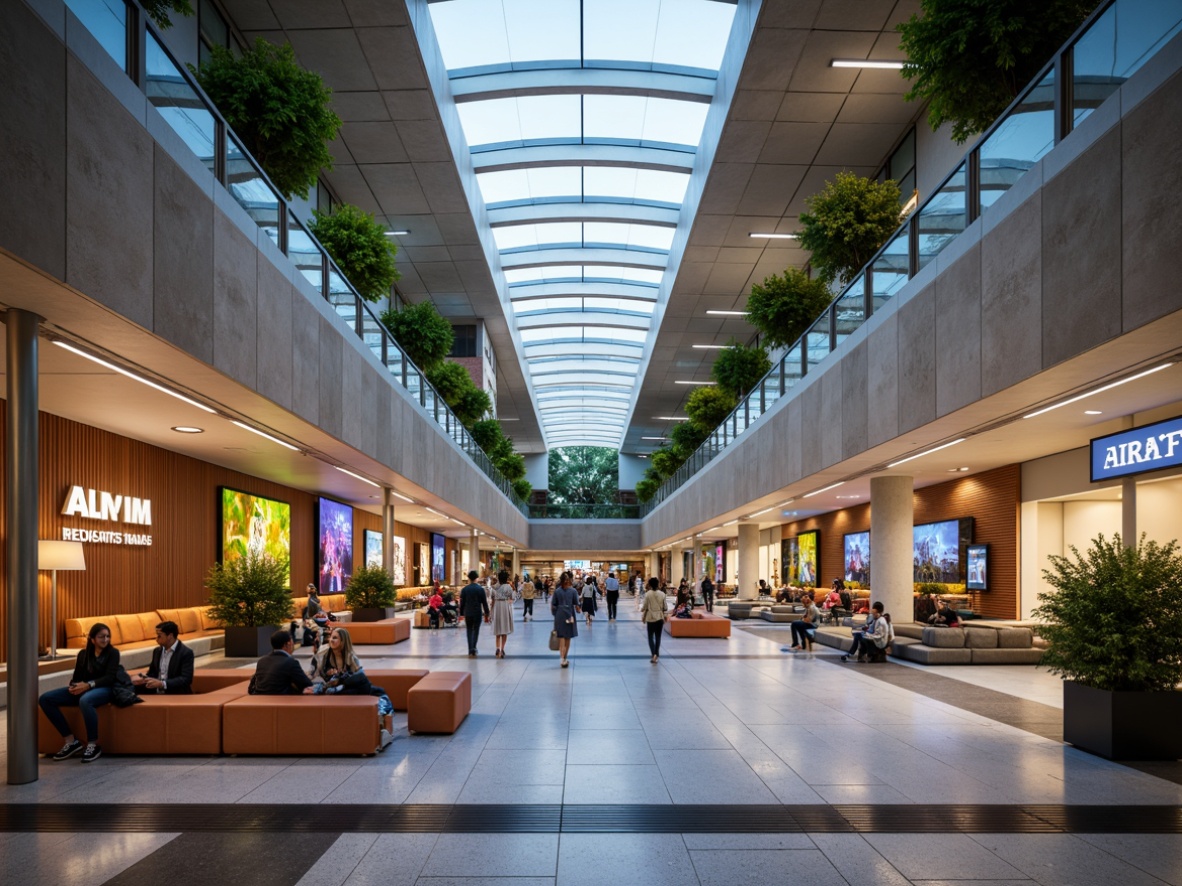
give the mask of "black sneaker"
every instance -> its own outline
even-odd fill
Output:
[[[99,758],[102,754],[102,750],[100,746],[96,744],[88,745],[83,753],[81,762],[84,764],[93,762]]]
[[[73,756],[82,750],[84,745],[80,740],[75,740],[65,743],[59,751],[52,755],[52,759],[56,761],[64,760]]]

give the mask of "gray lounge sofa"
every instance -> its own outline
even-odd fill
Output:
[[[895,625],[895,640],[890,654],[902,659],[928,665],[973,664],[1039,664],[1044,651],[1042,642],[1031,625],[1020,623],[975,621],[964,627],[935,627],[912,623]],[[852,646],[852,628],[848,626],[818,628],[816,639],[822,644],[846,651]]]

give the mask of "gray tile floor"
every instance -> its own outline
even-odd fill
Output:
[[[652,666],[634,605],[623,601],[619,623],[598,619],[574,641],[571,667],[563,671],[547,648],[550,622],[517,623],[504,660],[492,658],[493,638],[485,627],[478,659],[467,658],[463,630],[414,631],[410,642],[391,648],[364,648],[364,660],[371,665],[470,670],[474,681],[473,712],[455,736],[409,736],[401,714],[397,739],[385,754],[369,758],[104,758],[94,765],[42,762],[40,782],[0,788],[1,803],[267,803],[303,805],[320,821],[331,821],[333,804],[845,804],[1057,803],[1107,805],[1117,817],[1123,804],[1182,805],[1182,786],[1081,752],[1062,743],[870,675],[873,665],[840,667],[829,650],[801,656],[783,653],[781,637],[736,631],[730,640],[664,640],[661,662]],[[367,834],[342,833],[315,863],[291,872],[290,881],[306,884],[621,884],[913,883],[1182,884],[1182,835],[1048,834],[639,834]],[[150,858],[177,834],[0,833],[0,882],[100,884]],[[1031,667],[942,669],[968,693],[979,687],[1048,704],[1054,699],[1053,679]],[[247,870],[225,882],[253,882]],[[172,886],[189,882],[180,870]]]

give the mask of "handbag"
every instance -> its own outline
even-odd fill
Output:
[[[123,665],[119,664],[114,684],[112,688],[112,703],[119,707],[127,707],[143,702],[142,698],[135,693],[133,684]]]
[[[550,635],[549,644],[550,651],[558,651],[559,647],[558,636],[556,630],[552,630]]]

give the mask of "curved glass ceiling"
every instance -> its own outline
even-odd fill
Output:
[[[735,3],[722,0],[442,0],[428,5],[443,59],[452,81],[465,81],[455,108],[477,171],[476,181],[488,210],[512,309],[510,319],[520,339],[544,434],[550,445],[587,441],[620,443],[652,321],[666,275],[676,272],[669,264],[693,158],[702,138],[710,105],[703,101],[722,61],[735,12]],[[678,75],[658,98],[651,95],[652,78]],[[611,70],[614,85],[607,89],[583,69]],[[524,94],[512,94],[521,77],[529,78]]]

